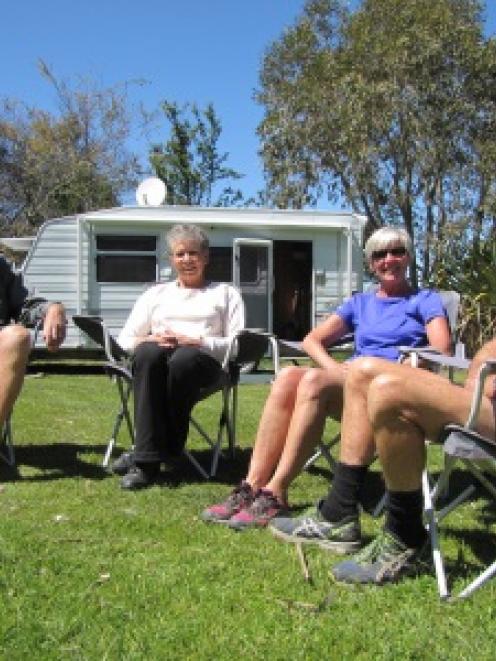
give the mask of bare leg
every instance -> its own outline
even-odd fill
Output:
[[[273,384],[269,396],[266,401],[258,429],[246,481],[256,490],[266,486],[278,463],[285,446],[288,429],[293,415],[298,385],[309,368],[289,367],[282,370]]]
[[[423,370],[411,370],[407,367],[399,365],[392,365],[371,383],[369,391],[368,408],[370,420],[375,430],[377,447],[383,468],[387,488],[392,491],[409,491],[420,488],[422,471],[425,464],[424,438],[436,440],[444,426],[449,423],[465,424],[471,406],[472,392],[464,388],[454,385],[444,378]],[[495,427],[493,410],[489,398],[483,398],[477,429],[483,435],[493,436]],[[405,370],[409,370],[407,379]]]
[[[373,460],[375,453],[375,445],[372,428],[368,417],[367,402],[369,386],[373,379],[390,363],[376,359],[364,358],[353,362],[348,370],[345,386],[344,397],[346,403],[343,412],[341,430],[340,461],[349,466],[368,466]]]
[[[31,341],[29,332],[23,327],[19,325],[13,325],[6,327],[0,331],[0,428],[4,424],[13,407],[19,393],[22,387],[25,370],[31,347]]]
[[[285,444],[278,464],[272,477],[266,486],[282,501],[287,501],[287,491],[294,478],[300,473],[305,462],[321,438],[327,416],[331,416],[338,419],[341,415],[343,398],[343,386],[346,372],[344,368],[340,366],[334,370],[314,369],[308,371],[301,380],[298,387],[294,409],[287,432]]]

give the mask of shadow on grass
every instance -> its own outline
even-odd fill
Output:
[[[213,482],[233,486],[237,484],[246,476],[249,462],[252,452],[251,448],[237,448],[233,459],[224,451],[224,456],[220,458],[216,475],[209,480]],[[199,473],[185,455],[175,459],[171,466],[166,466],[162,481],[164,486],[173,487],[177,487],[185,483],[204,483],[205,479]],[[212,459],[212,453],[208,450],[189,450],[193,456],[208,473],[209,473]]]
[[[84,455],[103,454],[104,448],[100,445],[81,445],[69,443],[52,443],[48,444],[38,444],[15,446],[16,467],[9,467],[4,464],[0,465],[0,481],[12,481],[21,480],[25,482],[39,482],[51,480],[79,477],[94,479],[102,479],[108,476],[108,472],[102,467],[91,461],[85,460]],[[19,468],[26,466],[31,467],[44,472],[42,474],[30,475],[20,475]]]
[[[100,445],[83,445],[68,443],[52,443],[15,446],[16,467],[11,467],[0,461],[0,482],[5,482],[21,480],[27,482],[37,482],[78,477],[100,480],[109,476],[109,471],[95,462],[94,456],[103,457],[105,447]],[[232,485],[239,483],[246,475],[251,449],[236,449],[235,458],[230,458],[225,452],[225,456],[220,458],[216,476],[210,479],[214,482]],[[177,487],[185,483],[202,483],[206,481],[185,456],[181,456],[164,469],[161,482],[165,487]],[[212,457],[210,450],[191,450],[194,457],[209,473]],[[22,475],[20,471],[23,467],[30,467],[44,472],[34,475]],[[118,458],[117,452],[112,459]]]
[[[442,531],[442,536],[449,540],[455,541],[457,545],[457,560],[445,562],[447,572],[450,582],[460,579],[474,578],[475,575],[488,565],[496,560],[496,551],[494,545],[494,534],[489,531],[461,528],[453,529],[445,526]],[[467,559],[466,555],[463,551],[463,546],[469,547],[471,552],[477,560],[477,563]]]
[[[468,507],[472,511],[474,524],[483,525],[486,529],[478,529],[463,527],[454,527],[450,520],[451,512],[438,524],[441,536],[441,549],[443,545],[443,537],[446,542],[453,541],[457,548],[457,558],[453,561],[446,561],[446,568],[450,582],[460,579],[466,579],[471,578],[496,559],[496,550],[494,544],[494,531],[490,530],[490,526],[496,525],[496,502],[484,487],[477,482],[468,471],[458,469],[453,471],[450,477],[448,495],[438,501],[437,506],[440,509],[448,504],[468,487],[473,485],[477,488],[470,498],[461,504],[461,508]],[[468,547],[476,562],[467,559],[462,547]],[[479,507],[471,507],[470,503],[479,500],[484,500]],[[494,480],[487,476],[494,485]]]

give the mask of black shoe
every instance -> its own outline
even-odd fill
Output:
[[[135,464],[134,457],[134,453],[132,450],[123,453],[112,463],[110,468],[111,472],[117,475],[125,475]]]
[[[133,490],[144,488],[151,486],[157,482],[160,474],[160,464],[150,464],[150,467],[145,468],[136,466],[131,467],[127,473],[123,477],[120,484],[122,489]]]

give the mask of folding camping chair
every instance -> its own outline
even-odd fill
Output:
[[[433,439],[443,442],[444,466],[435,485],[431,488],[428,471],[424,470],[422,480],[425,515],[429,530],[434,564],[440,599],[447,599],[451,596],[448,589],[445,569],[439,543],[438,524],[450,513],[465,502],[475,491],[474,483],[469,486],[440,509],[436,508],[439,497],[448,492],[450,476],[456,464],[460,462],[472,476],[475,482],[483,486],[488,493],[496,499],[496,488],[483,471],[489,468],[496,472],[496,439],[484,437],[474,431],[480,408],[485,380],[490,374],[496,374],[496,360],[491,360],[484,363],[480,368],[469,414],[464,426],[449,424],[443,430],[440,439]],[[454,369],[467,369],[470,363],[467,359],[456,357],[436,356],[420,350],[419,355],[421,359],[433,362],[437,365],[450,371]],[[466,598],[483,585],[496,574],[496,560],[454,597],[458,599]]]
[[[238,386],[241,374],[247,366],[258,363],[271,346],[274,372],[278,371],[279,362],[277,342],[272,334],[243,330],[232,337],[222,366],[223,370],[218,382],[202,391],[196,403],[200,402],[216,392],[221,392],[222,401],[217,430],[215,435],[210,435],[192,415],[189,420],[191,424],[212,449],[212,459],[208,473],[186,447],[184,453],[193,465],[205,479],[215,476],[224,441],[227,440],[227,447],[232,457],[234,455],[236,439],[236,423],[238,403]],[[125,421],[130,437],[134,444],[134,427],[129,408],[129,401],[132,390],[131,356],[112,337],[101,318],[76,314],[73,318],[74,323],[94,341],[105,350],[106,360],[104,368],[109,377],[117,383],[120,405],[116,415],[111,436],[103,460],[103,467],[108,465],[123,420]]]

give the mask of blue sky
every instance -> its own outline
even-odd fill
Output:
[[[3,0],[1,14],[3,28],[0,43],[0,95],[14,97],[37,107],[53,110],[53,94],[49,86],[38,73],[37,62],[40,57],[51,67],[58,78],[89,76],[104,86],[135,79],[147,80],[146,86],[134,88],[134,98],[150,109],[156,108],[161,100],[198,103],[201,107],[212,101],[223,126],[221,149],[230,153],[229,165],[246,175],[239,183],[247,197],[263,187],[262,170],[257,154],[258,142],[254,131],[262,116],[262,110],[251,97],[258,84],[258,74],[265,50],[302,11],[304,0],[116,0],[77,0],[71,3],[66,0]],[[487,0],[488,12],[485,33],[496,34],[496,1]],[[141,141],[140,146],[144,156],[146,150],[145,143]]]

